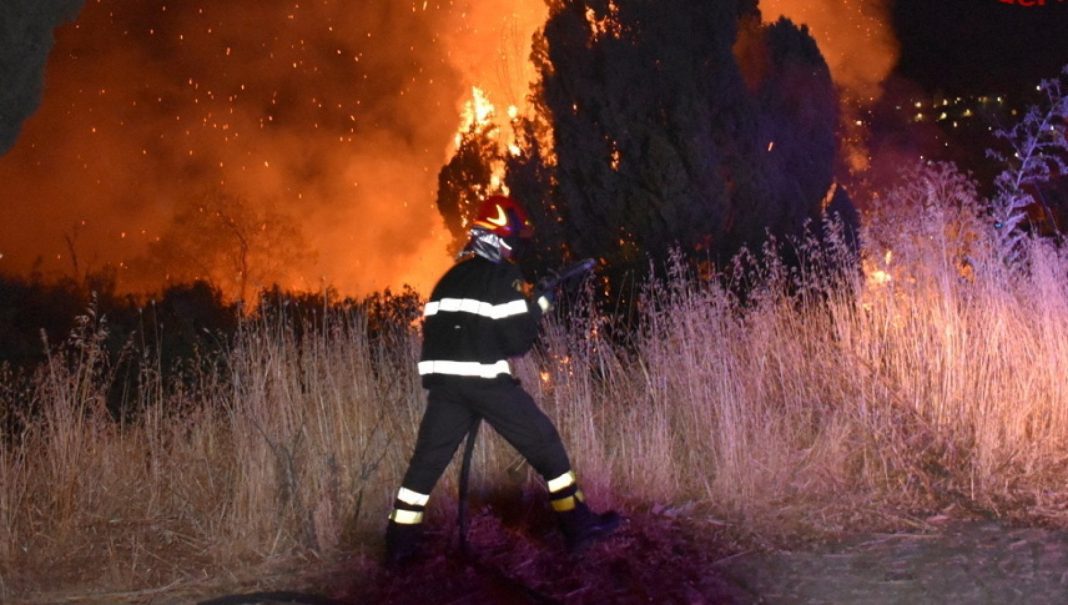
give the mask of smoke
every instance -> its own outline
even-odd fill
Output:
[[[477,83],[486,93],[491,103],[501,109],[512,106],[522,109],[526,103],[530,83],[536,79],[535,68],[529,59],[532,37],[535,31],[543,26],[548,16],[548,7],[544,0],[521,0],[505,3],[482,0],[465,3],[461,10],[467,15],[456,27],[443,32],[445,45],[449,50],[449,59],[460,71],[466,81]]]
[[[87,3],[75,23],[58,29],[39,110],[24,124],[17,142],[0,159],[0,273],[40,271],[47,276],[81,275],[107,265],[118,266],[122,290],[158,289],[163,277],[132,270],[158,237],[166,237],[181,206],[217,192],[285,215],[301,232],[308,251],[282,262],[285,271],[273,277],[285,287],[312,289],[328,284],[349,295],[410,283],[425,292],[450,261],[445,251],[449,237],[434,204],[437,172],[449,157],[462,105],[477,84],[497,107],[522,106],[534,73],[528,59],[531,36],[548,14],[544,0],[388,0],[267,3],[256,0],[234,0],[224,3],[169,3],[162,0],[97,0]],[[839,85],[853,98],[873,98],[898,55],[884,0],[762,0],[761,10],[768,21],[782,14],[811,28]],[[41,74],[53,27],[76,14],[78,0],[15,0],[0,7],[0,67],[5,86],[0,91],[0,150],[9,145],[40,97]]]
[[[881,94],[881,85],[896,65],[900,49],[893,29],[888,0],[760,0],[759,8],[765,21],[774,21],[783,15],[798,24],[806,24],[817,42],[837,85],[855,102],[873,103]]]
[[[496,104],[519,104],[531,76],[526,67],[530,38],[545,8],[541,0],[525,0],[508,14],[491,1],[403,1],[284,3],[239,0],[223,3],[173,3],[139,0],[100,0],[88,4],[75,24],[58,30],[43,102],[10,153],[0,158],[0,194],[5,212],[0,227],[0,271],[73,275],[101,268],[106,263],[118,266],[121,287],[132,291],[158,288],[162,278],[129,270],[156,239],[167,234],[178,208],[208,193],[221,192],[255,206],[277,210],[299,227],[310,253],[293,260],[277,278],[284,287],[314,289],[328,284],[349,295],[408,283],[425,292],[450,261],[445,252],[448,236],[434,204],[437,172],[447,160],[462,105],[474,84],[484,87]]]
[[[873,160],[870,145],[871,136],[865,114],[883,96],[884,84],[897,64],[901,49],[892,25],[890,0],[760,0],[760,8],[764,21],[772,21],[785,17],[797,23],[807,25],[827,63],[834,81],[842,93],[841,148],[845,167],[850,175],[862,174],[871,169]]]
[[[40,101],[45,62],[54,42],[53,29],[62,23],[72,19],[81,8],[82,0],[7,0],[0,4],[0,73],[2,85],[0,89],[0,157],[4,154],[15,141],[24,120],[35,111]]]

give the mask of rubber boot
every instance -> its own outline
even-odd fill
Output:
[[[385,563],[388,568],[401,568],[411,563],[418,558],[420,551],[420,546],[422,535],[422,524],[401,524],[390,520],[387,526],[385,539],[386,543]]]
[[[558,512],[561,529],[564,535],[567,548],[570,552],[579,552],[594,542],[611,534],[619,525],[621,521],[620,515],[614,511],[610,511],[600,514],[592,512],[584,502],[576,502],[573,509],[563,512]]]

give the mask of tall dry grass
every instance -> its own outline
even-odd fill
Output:
[[[1004,268],[966,180],[945,167],[917,168],[874,215],[864,236],[864,274],[823,273],[818,257],[797,272],[775,262],[748,267],[763,283],[742,303],[721,285],[691,276],[680,266],[648,287],[638,310],[641,329],[625,342],[607,338],[609,320],[586,311],[550,320],[539,352],[516,363],[519,376],[558,424],[586,489],[598,503],[629,507],[672,506],[698,517],[713,516],[757,533],[828,530],[942,508],[948,504],[1068,522],[1068,257],[1045,242],[1028,244],[1026,272]],[[402,331],[372,341],[358,312],[334,312],[316,326],[294,326],[293,321],[258,319],[246,321],[226,357],[184,386],[163,384],[155,360],[143,359],[138,419],[119,424],[103,409],[112,363],[101,354],[105,320],[89,317],[69,342],[54,348],[30,385],[21,389],[7,373],[0,399],[7,408],[36,410],[19,435],[4,435],[0,454],[0,596],[21,594],[42,582],[122,589],[197,581],[289,553],[328,559],[336,553],[374,547],[411,448],[424,401],[415,370],[419,334]],[[536,483],[509,448],[487,430],[477,450],[475,489]],[[451,506],[455,473],[449,473],[435,492],[435,517]]]

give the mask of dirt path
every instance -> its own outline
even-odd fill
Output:
[[[714,568],[732,583],[742,588],[752,602],[782,604],[901,604],[918,605],[930,603],[1001,604],[1011,603],[1048,604],[1068,604],[1068,532],[1033,528],[1010,528],[990,521],[953,524],[937,534],[877,534],[854,538],[838,545],[809,552],[784,552],[740,555],[716,562]]]
[[[558,544],[531,544],[525,539],[504,538],[509,533],[485,518],[481,519],[480,548],[492,569],[511,570],[514,579],[536,591],[525,595],[482,571],[440,558],[423,569],[427,584],[416,589],[407,578],[399,592],[387,581],[367,596],[419,597],[452,595],[443,602],[476,603],[510,594],[506,602],[617,603],[860,604],[1068,604],[1068,532],[1038,528],[1015,528],[994,522],[956,521],[930,533],[867,534],[815,549],[727,555],[719,538],[696,531],[683,519],[646,516],[634,518],[618,537],[580,558],[558,558]],[[453,591],[441,590],[452,583]]]
[[[302,579],[280,577],[244,589],[204,586],[179,592],[149,591],[116,598],[117,594],[39,595],[14,602],[82,604],[109,603],[171,605],[205,602],[233,593],[290,590],[323,596],[324,601],[244,600],[232,598],[225,603],[269,603],[394,604],[477,605],[501,603],[625,604],[909,604],[1068,604],[1068,532],[1036,528],[1014,528],[991,522],[955,521],[932,533],[869,534],[806,550],[738,553],[740,547],[714,526],[698,529],[687,516],[631,515],[617,535],[579,555],[566,555],[551,519],[536,515],[500,518],[499,511],[475,513],[469,535],[474,559],[458,555],[454,533],[444,526],[430,536],[428,556],[414,567],[398,572],[381,569],[375,557],[365,555],[339,562]]]

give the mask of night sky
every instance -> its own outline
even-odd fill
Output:
[[[243,0],[221,3],[151,0],[85,0],[77,19],[64,25],[80,0],[3,0],[0,14],[0,151],[0,202],[0,272],[24,274],[34,268],[49,276],[72,274],[67,236],[75,239],[82,270],[112,264],[127,267],[168,229],[178,203],[213,187],[288,215],[313,248],[308,261],[285,268],[284,285],[314,290],[326,282],[349,294],[410,283],[425,289],[450,261],[444,251],[446,237],[433,204],[437,172],[447,160],[473,86],[484,89],[500,115],[508,105],[521,105],[532,71],[527,60],[530,35],[546,15],[543,0],[517,0],[503,5],[493,0],[263,2]],[[907,95],[1021,95],[1068,63],[1068,0],[1014,0],[783,0],[761,0],[765,20],[784,15],[809,25],[845,95],[871,102],[885,90]],[[132,270],[121,275],[132,286],[151,286]],[[55,48],[46,56],[55,26]]]
[[[1036,4],[1041,0],[1024,0],[1025,5],[1033,1],[1036,6],[1023,6],[998,0],[896,0],[893,10],[893,25],[901,45],[900,58],[894,74],[916,83],[930,93],[963,94],[1012,94],[1035,84],[1040,80],[1055,76],[1068,61],[1068,0],[1045,0],[1042,6]]]

